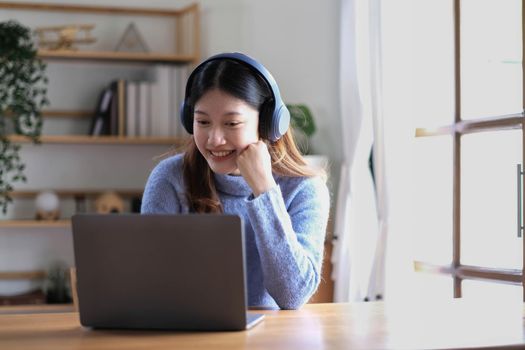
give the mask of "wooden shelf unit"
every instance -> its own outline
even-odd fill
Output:
[[[48,50],[39,50],[39,57],[46,59],[64,59],[119,61],[154,63],[174,63],[185,64],[190,63],[197,64],[200,58],[200,16],[198,4],[193,4],[180,9],[142,8],[129,7],[74,5],[66,4],[21,3],[0,1],[0,9],[32,11],[58,12],[73,13],[89,13],[101,15],[125,15],[167,17],[173,18],[176,22],[176,31],[175,35],[176,45],[176,52],[170,54],[151,52],[152,53],[137,53],[106,51],[68,51],[60,50],[56,51]],[[189,42],[184,40],[185,29],[180,19],[190,15],[193,19],[190,30],[192,34],[192,38]]]
[[[123,197],[137,197],[142,195],[143,191],[142,189],[58,189],[52,191],[60,197],[94,197],[107,192],[114,192]],[[17,219],[15,220],[0,220],[0,228],[71,228],[71,220],[67,219],[63,219],[51,221],[27,219]],[[10,197],[24,199],[23,198],[29,199],[34,198],[43,190],[19,190],[11,192]]]
[[[174,21],[175,30],[172,36],[174,41],[173,52],[152,52],[142,53],[130,52],[92,50],[58,50],[38,49],[38,56],[45,61],[67,61],[71,62],[88,61],[114,63],[127,63],[153,65],[158,63],[173,65],[196,65],[200,59],[200,20],[199,5],[195,4],[179,9],[141,8],[106,6],[95,6],[68,4],[20,3],[12,1],[0,1],[0,10],[35,11],[62,13],[67,16],[68,13],[118,16],[122,15],[160,17]],[[145,136],[141,137],[74,135],[42,135],[39,140],[45,144],[115,145],[168,145],[178,147],[186,142],[186,138],[174,137],[157,137]],[[71,229],[71,219],[66,219],[47,221],[27,219],[0,220],[0,228],[18,229],[16,228],[33,229],[58,228]],[[109,191],[113,191],[124,197],[141,197],[143,189],[55,189],[54,192],[60,197],[94,197]],[[77,119],[93,117],[93,111],[51,109],[42,111],[43,116],[47,118],[67,118]],[[10,194],[13,198],[32,199],[42,190],[19,190]],[[0,279],[26,278],[33,276],[26,273],[0,273]],[[32,143],[31,139],[27,137],[18,135],[11,135],[10,140],[16,143]]]
[[[74,13],[90,13],[96,15],[128,15],[172,18],[175,22],[176,28],[174,35],[175,45],[175,52],[170,53],[150,52],[145,53],[137,52],[103,51],[75,50],[54,50],[42,49],[38,50],[39,57],[45,60],[86,61],[126,62],[135,63],[153,64],[160,63],[178,65],[196,65],[200,59],[200,21],[199,4],[194,4],[178,9],[146,8],[62,4],[24,3],[5,1],[0,1],[0,9],[30,11]],[[184,143],[185,139],[170,137],[135,137],[115,136],[65,135],[45,135],[41,137],[41,143],[58,144],[93,144],[116,145],[172,145],[179,146]],[[75,118],[92,117],[93,112],[81,111],[69,111],[52,110],[43,112],[44,117]],[[23,136],[13,135],[10,140],[17,143],[31,143],[30,139]],[[183,19],[191,16],[191,22],[184,23]],[[192,38],[188,39],[187,33],[191,33]]]
[[[176,29],[174,34],[175,44],[175,52],[170,53],[150,52],[145,53],[137,52],[103,51],[75,50],[54,50],[42,49],[38,50],[39,57],[45,60],[59,60],[74,61],[79,60],[117,62],[130,62],[151,64],[162,63],[186,65],[197,64],[200,59],[200,21],[199,4],[194,4],[178,9],[147,8],[81,5],[44,3],[33,3],[27,2],[21,3],[10,1],[0,1],[0,9],[12,10],[72,13],[90,13],[96,15],[108,15],[112,16],[125,15],[157,17],[166,17],[171,18],[175,21]],[[165,145],[181,145],[185,141],[178,138],[170,137],[139,137],[101,136],[95,137],[88,135],[46,135],[41,137],[42,143],[65,144],[78,144]],[[92,112],[80,111],[65,111],[53,110],[42,112],[45,117],[75,118],[82,118],[92,116]],[[9,140],[19,143],[30,143],[30,139],[22,136],[12,135]],[[183,19],[191,16],[191,22],[183,24]],[[187,33],[191,33],[192,38],[188,39]]]

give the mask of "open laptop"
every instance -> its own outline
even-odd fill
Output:
[[[241,217],[230,215],[196,214],[178,215],[100,214],[80,214],[72,217],[74,250],[76,267],[78,302],[81,325],[95,328],[197,330],[246,330],[261,321],[264,315],[246,313],[247,308],[243,226]]]

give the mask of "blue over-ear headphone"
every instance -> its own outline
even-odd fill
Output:
[[[268,115],[262,115],[266,113],[261,113],[259,122],[263,127],[262,133],[271,141],[276,141],[282,137],[289,128],[290,120],[290,114],[280,95],[279,89],[275,80],[269,71],[261,64],[255,60],[241,53],[224,53],[212,56],[197,66],[190,75],[186,84],[185,97],[180,110],[180,116],[182,124],[188,133],[193,134],[193,109],[189,102],[189,97],[194,77],[201,67],[210,61],[222,59],[231,59],[242,63],[248,66],[262,77],[266,82],[271,90],[274,103],[273,108]]]

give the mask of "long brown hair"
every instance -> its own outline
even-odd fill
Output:
[[[270,143],[265,136],[265,131],[261,126],[268,118],[265,108],[271,107],[271,91],[264,80],[243,64],[233,60],[225,59],[210,62],[200,67],[198,72],[195,72],[191,87],[188,103],[191,107],[209,90],[217,88],[244,101],[260,112],[259,121],[259,134],[266,143],[271,157],[272,165],[272,170],[276,175],[295,177],[308,177],[320,175],[326,177],[324,170],[315,170],[308,166],[295,144],[291,128],[278,140]],[[197,147],[192,136],[184,150],[183,177],[185,182],[186,196],[189,205],[190,211],[200,213],[223,213],[223,208],[216,187],[213,173],[206,160]]]

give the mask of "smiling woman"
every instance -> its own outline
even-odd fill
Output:
[[[320,281],[325,232],[328,218],[329,198],[323,172],[309,168],[297,149],[289,130],[289,113],[281,99],[277,85],[268,71],[256,61],[244,55],[236,53],[214,56],[197,67],[188,80],[185,99],[181,114],[182,122],[186,130],[193,135],[185,152],[162,161],[151,173],[144,194],[141,213],[218,213],[235,214],[242,217],[245,227],[246,268],[249,306],[291,309],[300,307],[314,294]]]

